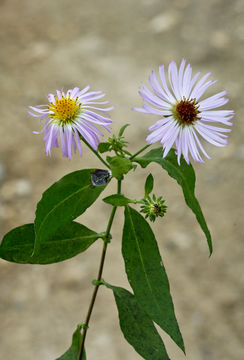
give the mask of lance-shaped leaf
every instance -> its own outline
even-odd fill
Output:
[[[42,198],[37,205],[35,223],[35,230],[36,236],[35,240],[34,253],[37,253],[42,242],[44,242],[57,232],[58,229],[63,225],[70,222],[82,214],[89,207],[90,207],[104,189],[106,185],[102,186],[94,186],[91,181],[91,174],[97,170],[93,169],[87,169],[73,172],[63,177],[44,192]]]
[[[76,222],[72,222],[62,226],[51,238],[41,244],[38,253],[32,256],[35,237],[34,224],[28,224],[15,228],[5,235],[0,246],[0,258],[4,259],[11,262],[26,264],[50,264],[66,260],[84,251],[98,239],[101,235]]]
[[[161,165],[168,173],[171,177],[175,179],[182,188],[185,200],[188,207],[192,210],[196,217],[198,222],[202,229],[205,234],[207,240],[210,253],[211,256],[212,250],[212,242],[211,235],[206,223],[205,219],[198,201],[195,195],[195,173],[192,164],[188,165],[182,156],[179,165],[176,157],[175,150],[171,149],[167,156],[163,158],[162,148],[158,148],[150,151],[141,157],[134,158],[133,161],[137,162],[144,168],[153,161]]]
[[[123,231],[122,248],[122,252],[124,259],[127,276],[136,298],[141,307],[145,310],[152,320],[156,322],[164,331],[168,333],[178,346],[184,351],[184,345],[183,341],[174,312],[174,308],[170,292],[169,284],[167,276],[159,251],[155,237],[149,225],[142,215],[128,206],[125,207],[125,219]]]
[[[69,349],[60,357],[55,360],[78,360],[78,358],[80,351],[82,337],[81,332],[81,325],[78,325],[76,330],[73,334],[72,341],[72,343]],[[84,350],[81,360],[86,360],[86,355]]]
[[[105,283],[105,285],[113,291],[119,315],[120,326],[125,338],[144,359],[149,360],[169,360],[164,344],[152,321],[145,311],[141,308],[136,299],[135,296],[128,291],[120,287],[116,287]]]
[[[145,197],[146,199],[151,192],[152,192],[154,184],[154,179],[151,173],[147,176],[147,178],[145,184]]]
[[[121,137],[123,134],[125,130],[130,124],[126,124],[122,126],[119,132],[118,136]]]
[[[124,206],[130,203],[137,203],[137,201],[135,200],[130,199],[121,194],[113,194],[103,199],[104,202],[110,204],[114,206]]]

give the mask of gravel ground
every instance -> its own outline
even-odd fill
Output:
[[[158,0],[124,1],[100,0],[89,1],[41,0],[1,0],[0,5],[0,42],[1,46],[0,99],[1,124],[0,129],[0,232],[2,236],[13,227],[33,221],[35,206],[45,188],[68,172],[81,168],[100,166],[93,155],[85,151],[83,158],[75,156],[72,161],[62,158],[57,149],[49,159],[44,154],[44,144],[40,136],[33,135],[31,131],[40,129],[39,122],[27,115],[27,105],[43,104],[46,94],[60,88],[82,87],[91,83],[93,90],[104,90],[116,108],[113,113],[115,132],[124,123],[131,123],[127,133],[133,151],[143,146],[148,128],[156,119],[131,112],[131,108],[141,104],[137,91],[141,81],[146,81],[149,72],[160,64],[167,64],[173,59],[179,63],[183,56],[192,64],[195,71],[211,72],[218,81],[213,91],[229,90],[230,102],[228,107],[236,110],[235,124],[228,147],[221,149],[206,146],[213,159],[204,165],[195,165],[197,180],[197,195],[206,216],[214,240],[214,254],[209,260],[205,239],[192,214],[185,206],[182,194],[177,185],[154,165],[149,170],[156,176],[157,194],[163,194],[169,207],[166,217],[153,225],[170,281],[177,315],[185,341],[188,360],[242,360],[244,356],[243,267],[243,224],[244,132],[241,122],[244,111],[242,97],[244,91],[243,72],[244,50],[244,0]],[[92,289],[91,281],[96,275],[101,242],[97,242],[89,251],[63,263],[45,266],[31,266],[0,262],[0,321],[1,325],[0,358],[6,360],[52,360],[63,353],[69,345],[72,331],[85,316]],[[137,360],[141,359],[124,340],[119,328],[113,297],[109,290],[100,289],[87,340],[88,359]],[[103,277],[111,283],[128,287],[120,251],[120,236],[122,224],[122,212],[118,211]],[[110,209],[99,201],[96,205],[96,225],[90,209],[82,218],[83,223],[98,231],[102,231]],[[138,170],[129,187],[130,175],[124,185],[124,193],[129,196],[141,196],[146,173]],[[168,337],[163,334],[171,359],[179,360],[186,359]],[[103,195],[109,195],[114,184]]]

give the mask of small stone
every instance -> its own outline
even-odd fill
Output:
[[[178,248],[185,249],[189,248],[192,242],[192,240],[189,235],[185,234],[181,232],[175,232],[171,234],[170,238],[167,239],[166,244],[167,248],[172,249]]]
[[[153,18],[150,23],[150,27],[153,32],[157,33],[161,33],[165,31],[167,31],[171,29],[178,23],[179,17],[177,12],[165,12],[167,13],[162,13]]]
[[[17,180],[15,185],[16,187],[16,194],[19,196],[24,196],[30,194],[31,190],[31,184],[28,180],[24,179],[21,179]]]
[[[211,37],[211,42],[214,47],[219,49],[223,49],[227,47],[229,45],[230,41],[229,36],[223,31],[217,31],[213,33]]]
[[[5,183],[3,185],[1,188],[0,193],[1,197],[5,200],[10,200],[17,196],[25,196],[31,193],[31,183],[26,179],[18,179],[16,180],[12,180]]]

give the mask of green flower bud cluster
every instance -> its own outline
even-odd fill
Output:
[[[123,148],[127,147],[128,142],[124,140],[124,137],[119,135],[118,137],[114,135],[111,137],[109,137],[108,142],[110,146],[109,147],[109,151],[114,150],[114,153],[115,151],[116,155],[123,156],[124,154],[131,155],[131,154]]]
[[[165,204],[164,206],[165,200],[162,199],[162,197],[161,195],[158,199],[153,193],[152,199],[150,196],[148,196],[142,200],[141,212],[146,214],[145,218],[149,218],[150,221],[154,222],[158,216],[162,217],[165,215],[167,207]]]

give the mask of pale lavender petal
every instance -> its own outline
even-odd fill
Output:
[[[189,138],[187,133],[187,129],[185,126],[182,131],[182,153],[186,162],[188,163],[186,164],[189,164],[188,149]]]
[[[178,163],[180,166],[180,159],[182,151],[182,128],[181,126],[179,133],[179,135],[176,142],[177,158]]]
[[[169,99],[166,93],[162,87],[161,87],[159,82],[154,71],[152,71],[151,75],[151,79],[149,76],[149,82],[152,88],[158,96],[168,103],[169,103]]]
[[[73,133],[72,135],[72,146],[73,144],[74,153],[76,153],[77,146],[75,140]]]
[[[190,98],[196,98],[196,94],[198,91],[200,89],[207,79],[211,74],[211,72],[210,72],[206,74],[198,81],[198,82],[193,89],[190,95]]]
[[[168,76],[169,82],[173,91],[174,94],[177,100],[180,100],[181,98],[179,86],[178,72],[176,63],[173,61],[169,64],[168,71]]]
[[[63,156],[67,156],[66,157],[68,156],[67,148],[66,139],[64,135],[64,132],[62,127],[61,126],[59,130],[60,138],[61,148]]]
[[[107,104],[110,102],[108,101],[87,101],[85,102],[86,106],[87,104],[92,105],[90,104],[98,105],[102,105]]]
[[[203,163],[204,162],[198,150],[197,144],[196,144],[195,140],[198,141],[199,143],[199,141],[193,129],[193,128],[188,127],[190,128],[186,129],[188,130],[189,148],[189,152],[190,151],[192,157],[195,161]],[[195,136],[195,139],[194,138]]]
[[[216,135],[216,133],[207,130],[199,123],[195,125],[195,128],[200,135],[207,141],[210,143],[214,144],[213,145],[222,147],[226,145],[227,143],[227,141]]]
[[[206,90],[215,83],[216,83],[216,81],[212,81],[212,80],[208,82],[203,85],[202,86],[200,89],[197,89],[199,90],[194,93],[196,94],[194,98],[197,100],[199,100]]]
[[[89,99],[96,100],[97,100],[104,97],[106,95],[100,92],[89,92],[89,93],[82,95],[77,99],[83,103],[84,103],[88,100],[89,102]]]
[[[169,122],[159,128],[155,130],[149,135],[148,135],[146,139],[147,143],[154,143],[160,140],[160,139],[162,140],[167,132],[168,128],[172,127],[173,121],[169,121]]]
[[[50,113],[45,109],[41,109],[36,107],[30,106],[29,107],[30,109],[40,114],[44,114],[44,113],[48,115]]]
[[[183,58],[179,69],[179,74],[178,81],[179,89],[180,97],[182,98],[184,96],[183,91],[183,80],[184,70],[186,62],[185,58],[184,60]],[[186,70],[187,72],[187,69]]]
[[[29,114],[34,117],[39,117],[41,116],[33,113],[34,112],[28,111],[28,112]]]
[[[232,131],[232,129],[219,127],[211,125],[207,125],[207,124],[201,122],[201,125],[205,127],[203,128],[205,128],[211,131],[219,132],[223,132],[228,133]]]
[[[165,79],[164,65],[163,65],[159,67],[159,73],[162,84],[165,91],[167,95],[169,102],[170,103],[174,103],[175,101],[175,99],[172,94],[169,90],[168,85],[167,87],[166,77]]]
[[[186,98],[190,98],[190,94],[200,74],[200,72],[196,73],[192,79],[191,79],[189,87],[188,86],[188,80],[187,82],[185,77],[184,76],[184,81],[186,88],[184,91],[185,91],[185,96]],[[190,74],[186,74],[185,72],[185,76],[190,77],[191,77],[192,72],[192,68],[190,66],[189,72],[190,70]]]
[[[158,108],[154,108],[151,106],[147,104],[145,104],[144,103],[143,108],[146,112],[147,113],[149,113],[162,116],[170,116],[172,112],[171,110],[159,110]]]
[[[64,133],[64,135],[66,139],[67,152],[69,160],[71,160],[72,150],[72,130],[71,126],[67,125],[69,126],[66,126]]]
[[[189,97],[189,96],[192,86],[191,78],[192,74],[192,69],[190,65],[191,64],[188,64],[184,73],[182,88],[182,95],[181,93],[182,99],[184,96],[187,100]]]
[[[76,128],[88,143],[96,150],[97,148],[98,143],[97,138],[94,132],[92,132],[83,124],[78,124],[77,122],[76,127]]]
[[[86,105],[82,106],[86,109],[92,109],[97,110],[103,112],[110,111],[114,109],[114,106],[113,106],[106,108],[100,108],[92,106]]]
[[[209,159],[211,159],[211,157],[207,154],[200,141],[198,138],[198,137],[195,131],[194,132],[194,128],[190,128],[192,129],[189,129],[190,133],[194,135],[193,136],[195,139],[197,143],[197,144],[202,152],[205,156],[206,157]],[[200,156],[200,158],[202,161],[203,162],[204,162],[201,158]]]
[[[49,103],[55,103],[55,98],[53,94],[48,94],[48,99]]]
[[[141,108],[133,107],[132,110],[142,113],[144,113],[148,114],[148,112],[144,107],[144,106]]]
[[[223,118],[221,117],[232,116],[233,118],[234,114],[234,111],[232,110],[214,110],[210,111],[204,111],[200,113],[204,116],[212,116],[217,118],[219,117]]]
[[[160,142],[161,142],[162,146],[163,145],[170,139],[173,133],[176,129],[178,125],[177,124],[175,120],[171,120],[173,121],[170,121],[166,124],[163,127],[164,132]]]
[[[86,110],[82,115],[83,115],[84,119],[88,119],[92,122],[97,123],[102,125],[105,124],[109,124],[113,121],[110,118],[106,117],[105,117],[90,110]]]
[[[139,93],[146,101],[150,102],[154,105],[158,107],[162,107],[168,109],[172,106],[167,102],[166,102],[154,94],[149,90],[148,89],[145,85],[142,85],[142,89],[139,92]]]
[[[76,86],[73,90],[69,90],[68,93],[70,93],[71,100],[72,99],[76,99],[79,93],[80,93],[80,89],[77,87]]]
[[[165,142],[164,146],[164,150],[163,157],[165,158],[172,147],[178,136],[180,129],[179,125],[174,127],[176,128],[172,129],[173,130],[171,134],[171,137]]]
[[[62,98],[62,92],[58,90],[56,91],[57,93],[57,98],[60,99]]]
[[[75,134],[77,146],[79,151],[80,155],[82,155],[82,148],[79,135],[75,127],[74,130],[73,128]]]
[[[229,102],[229,99],[225,98],[221,98],[217,100],[211,102],[211,100],[208,104],[206,101],[203,105],[202,103],[200,104],[199,102],[199,110],[202,111],[206,111],[212,109],[213,109],[224,106],[226,104]]]
[[[149,131],[152,131],[162,126],[168,122],[169,120],[169,118],[164,118],[157,121],[157,122],[148,128]],[[173,117],[170,118],[173,119]]]
[[[56,140],[57,136],[57,127],[56,129],[55,125],[51,125],[48,132],[45,135],[47,136],[44,136],[46,143],[46,145],[45,150],[47,155],[50,155],[50,151]]]
[[[87,85],[84,89],[80,90],[76,96],[78,96],[82,95],[87,92],[90,88],[89,84],[88,87]]]

